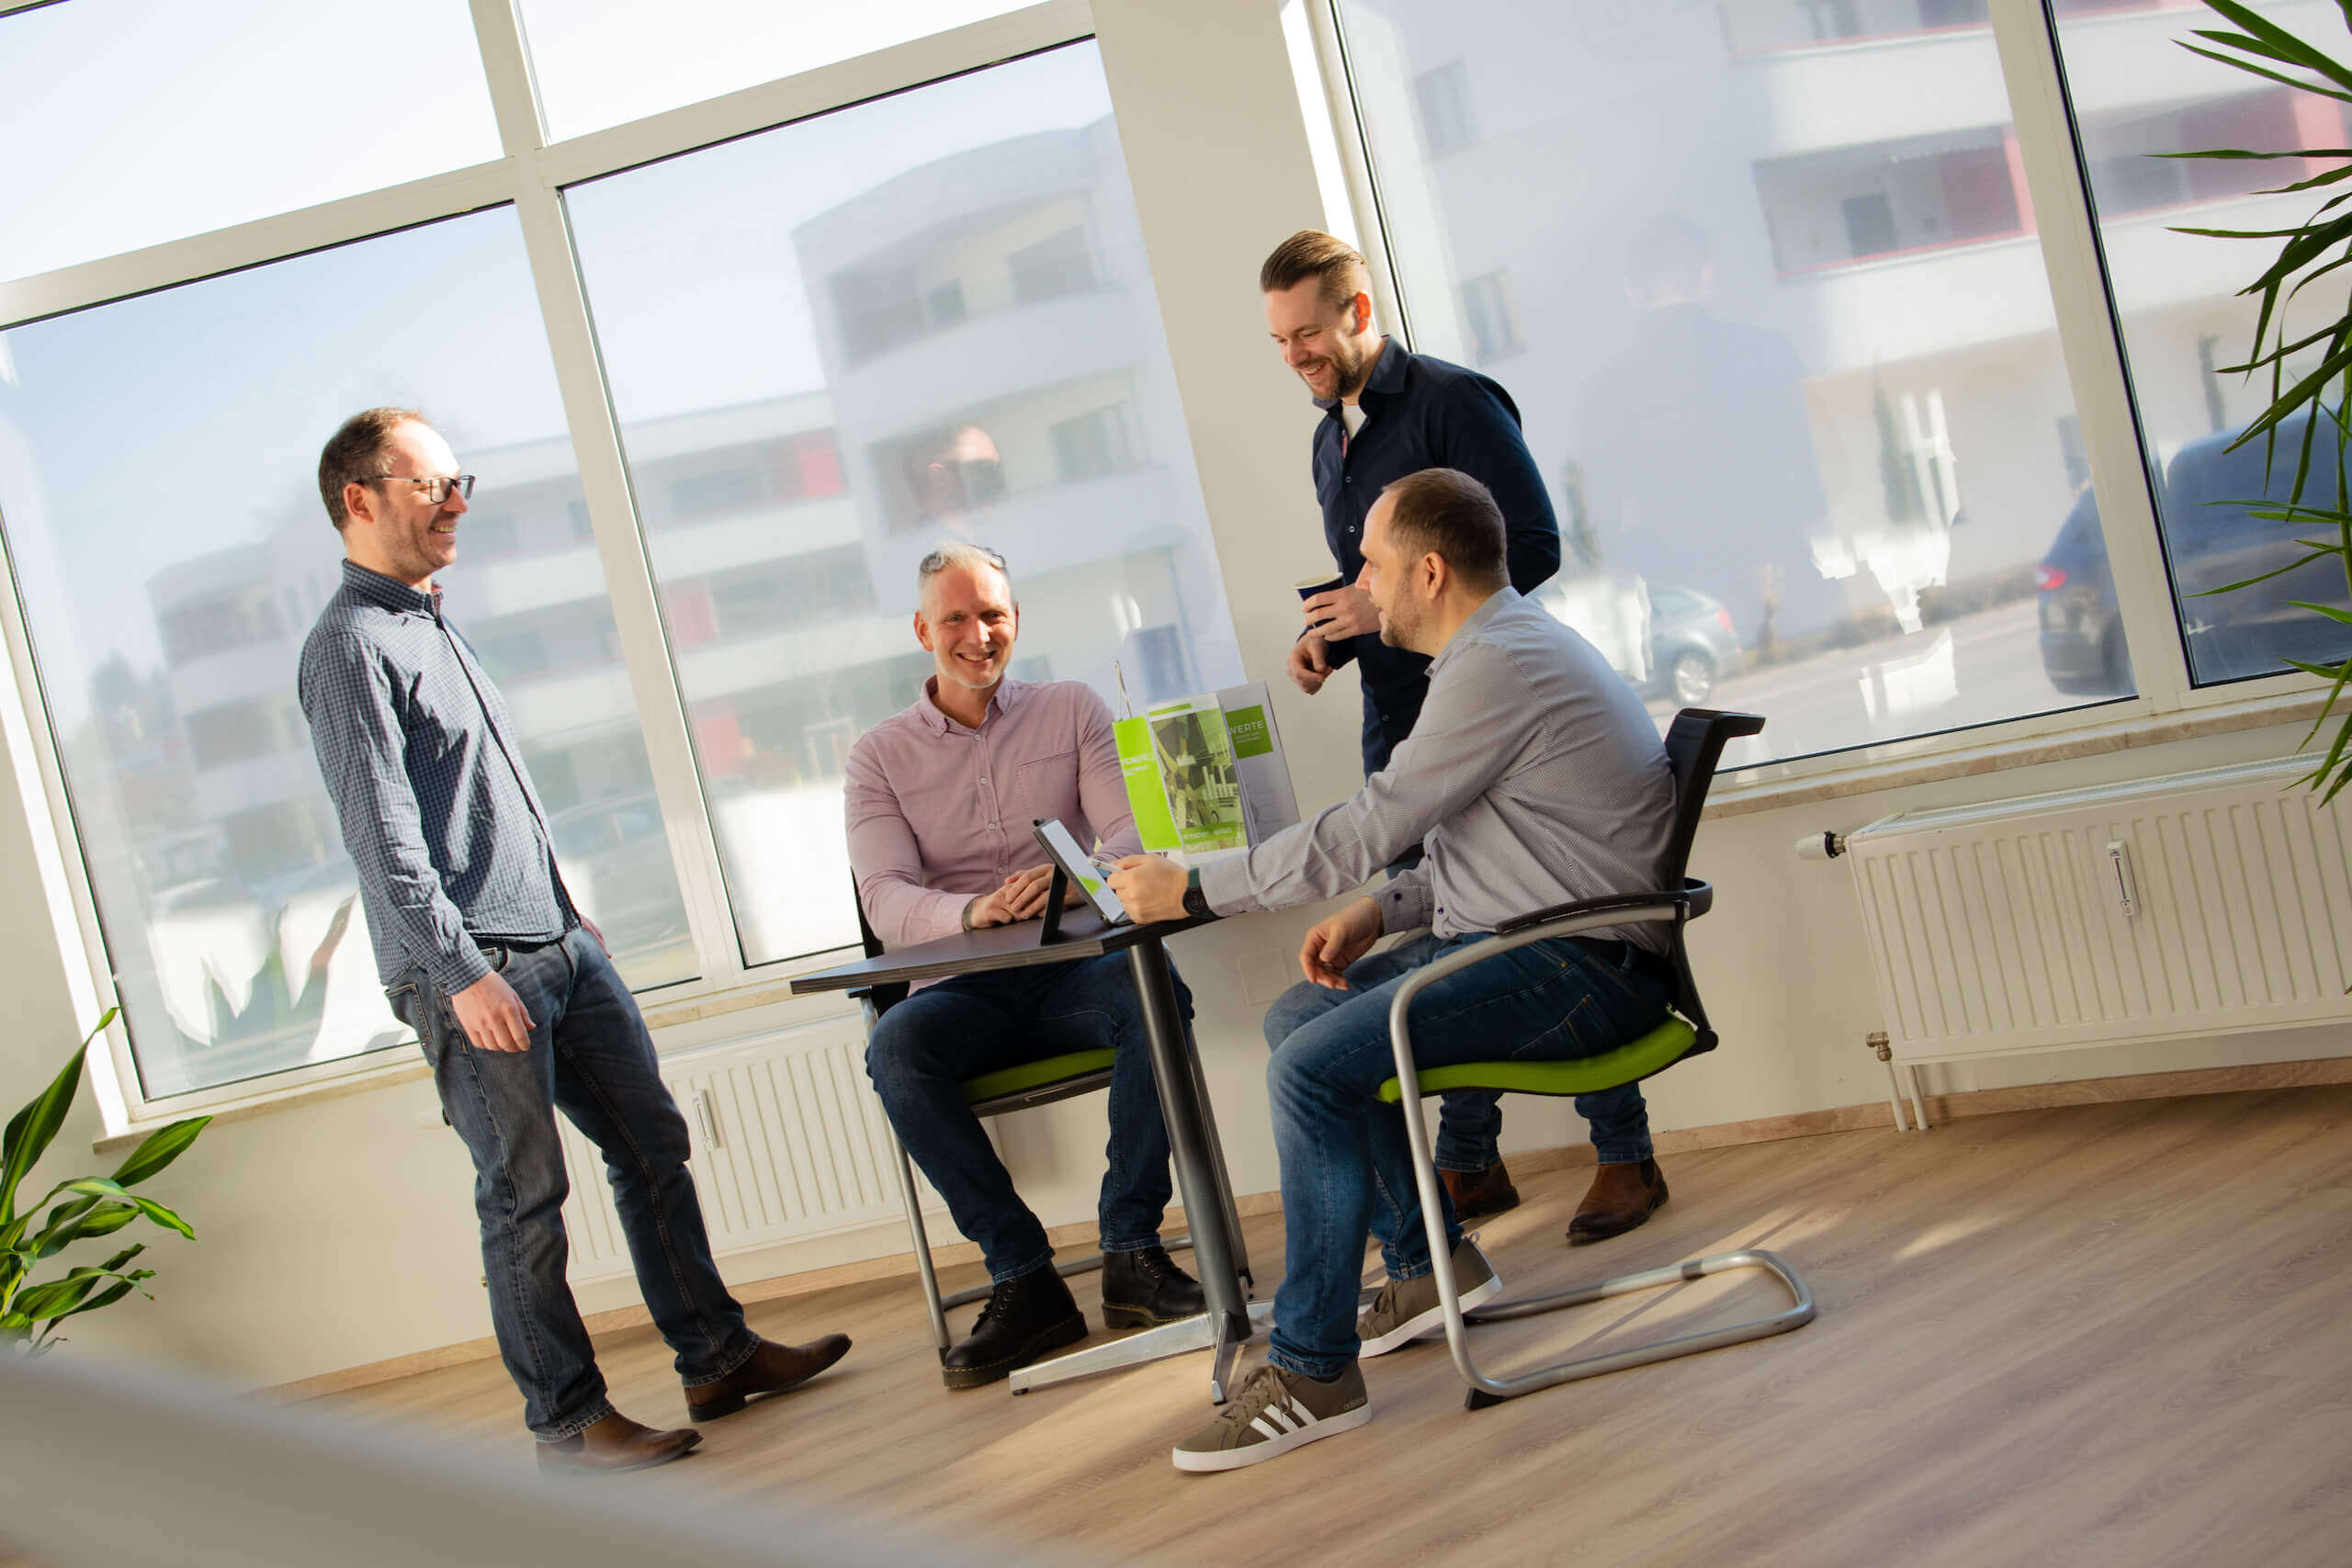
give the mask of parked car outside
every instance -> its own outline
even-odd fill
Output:
[[[1720,675],[1739,670],[1743,661],[1730,611],[1723,603],[1692,588],[1647,587],[1638,576],[1604,579],[1589,577],[1567,583],[1556,579],[1537,588],[1532,597],[1548,613],[1586,637],[1645,699],[1667,699],[1682,707],[1704,703]]]
[[[2298,605],[2298,601],[2352,610],[2342,562],[2324,558],[2262,583],[2223,593],[2209,592],[2275,570],[2304,553],[2295,541],[2333,533],[2332,525],[2279,523],[2254,515],[2245,502],[2267,497],[2281,503],[2290,491],[2307,417],[2281,425],[2277,456],[2266,485],[2264,443],[2258,440],[2231,452],[2234,433],[2222,432],[2189,443],[2176,454],[2165,477],[2164,540],[2193,680],[2202,684],[2281,671],[2284,658],[2332,663],[2352,650],[2352,628]],[[2133,682],[2095,494],[2086,488],[2037,570],[2041,655],[2046,671],[2058,691],[2080,694],[2130,692]],[[2324,430],[2315,444],[2303,496],[2317,505],[2332,500],[2336,484],[2335,444]]]
[[[1653,587],[1650,591],[1651,690],[1644,694],[1668,697],[1681,708],[1704,704],[1720,674],[1740,669],[1740,646],[1727,605],[1693,589]]]

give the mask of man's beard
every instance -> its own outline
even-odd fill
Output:
[[[1385,646],[1411,651],[1409,637],[1418,630],[1419,619],[1407,611],[1401,597],[1396,605],[1381,613],[1378,637]]]

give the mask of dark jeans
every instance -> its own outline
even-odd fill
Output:
[[[1357,1356],[1357,1301],[1363,1247],[1378,1215],[1389,1276],[1407,1280],[1429,1271],[1430,1256],[1401,1108],[1379,1101],[1377,1086],[1396,1075],[1387,1019],[1395,991],[1410,972],[1484,936],[1473,933],[1444,942],[1428,933],[1349,967],[1347,991],[1295,985],[1269,1010],[1263,1027],[1274,1053],[1267,1073],[1285,1215],[1286,1268],[1276,1299],[1270,1359],[1289,1370],[1322,1379],[1336,1376]],[[1410,1015],[1415,1058],[1422,1067],[1473,1061],[1574,1059],[1611,1050],[1664,1021],[1667,987],[1559,938],[1511,950],[1439,981],[1417,996]],[[1451,1245],[1462,1234],[1448,1203],[1445,1230]]]
[[[1433,1156],[1438,1169],[1474,1175],[1500,1163],[1501,1093],[1478,1090],[1457,1090],[1442,1096]],[[1637,1084],[1574,1099],[1575,1110],[1591,1127],[1600,1164],[1631,1163],[1651,1158],[1645,1102]],[[1421,863],[1424,846],[1416,842],[1385,868],[1390,880]]]
[[[601,1151],[644,1301],[687,1387],[717,1381],[747,1361],[759,1343],[717,1272],[690,1173],[687,1126],[658,1073],[654,1047],[633,999],[599,943],[577,928],[558,941],[529,948],[483,947],[534,1021],[528,1049],[521,1053],[487,1052],[467,1043],[445,997],[415,969],[387,993],[396,1015],[418,1030],[447,1119],[467,1144],[477,1171],[475,1197],[493,1328],[505,1366],[526,1399],[526,1422],[543,1441],[569,1438],[614,1411],[567,1280],[568,1241],[560,1211],[570,1190],[553,1111],[559,1109]]]
[[[944,1200],[960,1232],[981,1247],[992,1281],[1001,1282],[1045,1266],[1054,1257],[1042,1225],[1023,1201],[958,1086],[966,1078],[1037,1058],[1104,1047],[1116,1051],[1109,1093],[1108,1165],[1099,1200],[1100,1248],[1108,1253],[1157,1246],[1160,1221],[1172,1191],[1170,1146],[1150,1063],[1140,1005],[1126,956],[1112,954],[1083,960],[954,976],[914,992],[882,1016],[867,1046],[867,1072],[902,1144]],[[1193,1003],[1181,976],[1172,976],[1180,1008],[1189,1029]]]

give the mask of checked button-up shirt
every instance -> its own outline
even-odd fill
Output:
[[[321,769],[356,869],[380,976],[387,987],[414,965],[447,995],[463,989],[492,970],[476,940],[548,941],[579,923],[556,870],[544,811],[523,767],[507,705],[467,644],[441,615],[440,592],[424,592],[345,560],[342,585],[311,632],[300,659],[299,691]]]

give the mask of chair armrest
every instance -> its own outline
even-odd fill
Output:
[[[1712,886],[1693,879],[1686,879],[1684,889],[1612,895],[1567,902],[1513,918],[1496,926],[1496,935],[1511,934],[1556,921],[1634,908],[1654,907],[1663,903],[1679,906],[1682,918],[1696,918],[1705,913],[1712,904]],[[1652,920],[1673,917],[1651,916]]]

